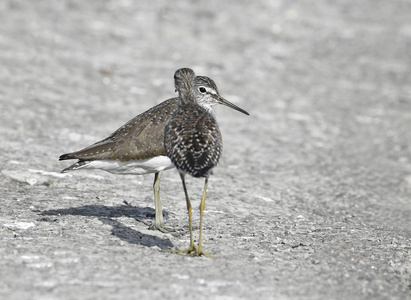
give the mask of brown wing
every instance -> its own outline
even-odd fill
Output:
[[[96,143],[81,150],[60,156],[60,160],[72,159],[87,160],[108,160],[117,159],[122,161],[146,159],[160,155],[166,155],[164,144],[164,132],[165,124],[177,107],[178,102],[178,98],[171,98],[135,117],[114,132],[108,137]]]

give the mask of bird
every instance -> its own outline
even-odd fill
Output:
[[[210,254],[203,251],[202,246],[202,234],[203,218],[206,194],[210,173],[217,164],[222,154],[223,146],[221,133],[213,113],[208,109],[198,104],[195,94],[196,90],[195,85],[195,74],[193,70],[188,68],[181,68],[176,71],[174,76],[175,86],[179,98],[178,107],[167,122],[165,127],[164,138],[164,142],[166,153],[178,171],[181,179],[185,195],[188,214],[189,218],[190,244],[188,248],[183,250],[166,250],[180,254],[209,256]],[[200,206],[200,222],[198,247],[194,247],[192,224],[192,206],[187,191],[185,179],[186,174],[196,177],[205,178],[204,190]],[[250,115],[246,111],[231,103],[225,102],[224,104],[247,115]]]
[[[174,230],[165,226],[160,195],[160,181],[163,171],[169,169],[173,168],[173,164],[166,155],[164,144],[164,130],[166,122],[178,106],[178,97],[174,97],[169,99],[138,115],[130,120],[106,138],[78,151],[64,154],[59,157],[60,161],[65,160],[76,159],[79,161],[60,171],[64,173],[77,170],[100,169],[111,173],[118,174],[144,175],[154,173],[154,184],[153,184],[155,208],[155,216],[154,229],[166,233]],[[211,78],[204,76],[195,76],[194,91],[193,91],[196,102],[207,110],[212,111],[212,106],[217,104],[232,105],[219,95],[218,89],[215,83]]]

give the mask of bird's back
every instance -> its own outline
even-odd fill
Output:
[[[62,155],[59,160],[73,159],[86,160],[117,160],[121,161],[140,160],[146,159],[162,155],[166,156],[164,145],[164,130],[165,124],[177,107],[178,103],[178,98],[172,98],[163,102],[141,114],[135,117],[114,132],[108,137],[90,146],[78,151]]]

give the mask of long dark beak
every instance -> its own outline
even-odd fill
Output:
[[[244,114],[249,115],[249,113],[241,108],[230,102],[222,97],[218,95],[213,95],[215,99],[216,99],[218,103],[229,107],[238,111]]]

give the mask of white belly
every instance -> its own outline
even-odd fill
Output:
[[[111,173],[118,174],[141,175],[153,173],[168,169],[174,168],[170,159],[166,156],[158,156],[145,160],[138,160],[123,162],[115,160],[99,160],[91,161],[80,168],[83,169],[99,169],[107,171]]]

